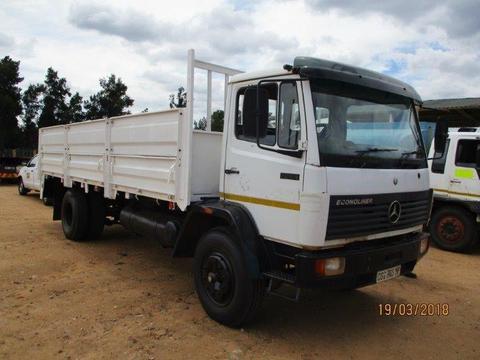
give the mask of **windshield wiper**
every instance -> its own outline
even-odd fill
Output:
[[[404,165],[406,160],[412,155],[423,155],[422,158],[425,158],[424,153],[421,149],[417,149],[417,150],[409,152],[403,152],[399,160],[399,168],[403,168]]]
[[[424,152],[420,150],[417,150],[409,152],[404,152],[403,151],[402,156],[417,155],[423,155],[424,153]]]
[[[380,148],[374,147],[372,148],[368,148],[365,150],[357,150],[354,152],[358,153],[363,154],[374,152],[387,152],[398,151],[398,149],[394,148]]]

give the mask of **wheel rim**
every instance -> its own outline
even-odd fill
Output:
[[[437,233],[442,240],[448,243],[454,244],[460,242],[464,238],[465,232],[465,226],[461,220],[454,216],[444,216],[439,222],[437,226]]]
[[[23,180],[20,180],[19,184],[19,188],[20,192],[23,192],[24,191],[24,187]]]
[[[220,306],[225,306],[229,304],[233,298],[234,286],[234,278],[232,268],[230,262],[221,253],[214,253],[209,256],[204,258],[201,275],[202,284],[209,298],[215,303]]]

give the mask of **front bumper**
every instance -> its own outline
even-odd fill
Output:
[[[300,252],[295,255],[295,286],[305,288],[323,287],[341,289],[360,287],[376,283],[376,275],[378,271],[401,265],[401,274],[412,272],[417,262],[427,251],[421,254],[420,248],[422,239],[429,236],[425,233],[415,233],[386,239],[351,244],[341,248],[312,252]],[[318,259],[332,258],[333,257],[345,257],[345,269],[343,274],[331,276],[320,276],[315,271],[315,264]]]

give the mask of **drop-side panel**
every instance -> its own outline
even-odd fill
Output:
[[[190,170],[188,166],[191,155],[191,138],[185,132],[191,131],[191,126],[182,123],[184,118],[182,109],[174,109],[165,111],[123,116],[39,129],[42,178],[47,175],[57,176],[63,179],[65,186],[71,186],[72,181],[104,186],[106,197],[114,198],[119,191],[177,202],[182,210],[190,203]]]
[[[99,120],[90,122],[78,123],[67,127],[67,149],[70,157],[67,159],[69,176],[76,179],[83,179],[103,184],[104,178],[103,166],[105,149],[105,121]]]
[[[63,177],[63,170],[65,154],[65,126],[55,126],[53,127],[39,129],[39,147],[41,171],[45,173],[57,174],[61,177]]]
[[[111,181],[113,189],[121,190],[167,200],[175,200],[175,176],[177,159],[179,132],[179,113],[175,111],[166,111],[168,112],[145,114],[141,116],[111,118],[110,158],[111,164]]]

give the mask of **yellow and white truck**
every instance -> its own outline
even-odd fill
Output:
[[[430,224],[430,230],[434,243],[441,248],[446,250],[463,252],[471,250],[478,240],[478,224],[480,220],[480,128],[463,127],[465,128],[450,129],[443,154],[436,154],[432,143],[429,162],[430,172],[430,183],[434,193],[434,204]]]

